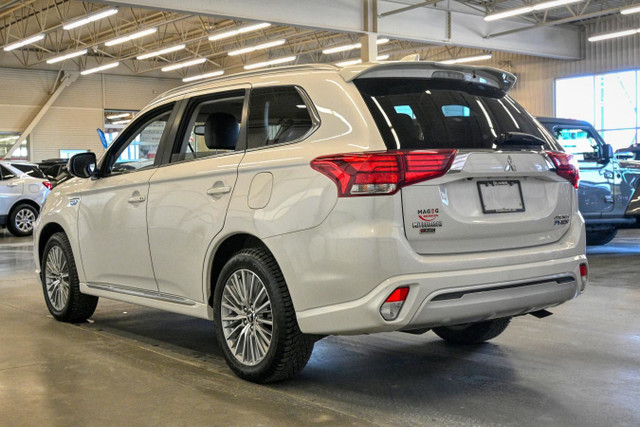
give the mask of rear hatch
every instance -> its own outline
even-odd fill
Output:
[[[434,156],[451,155],[451,160],[444,175],[401,186],[405,234],[412,247],[420,254],[439,254],[511,249],[547,244],[559,240],[570,227],[574,187],[577,183],[577,170],[569,162],[569,156],[554,151],[562,151],[556,141],[519,105],[506,95],[504,74],[460,70],[444,71],[438,66],[438,75],[422,78],[414,67],[410,76],[397,77],[379,72],[360,74],[354,81],[367,103],[388,149],[403,154],[406,175],[412,173],[410,169],[421,162],[426,165],[432,152]]]

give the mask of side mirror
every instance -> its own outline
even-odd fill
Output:
[[[602,154],[601,158],[598,159],[598,163],[602,163],[604,164],[609,163],[610,159],[614,157],[613,147],[609,144],[604,144],[602,147]]]
[[[96,164],[97,162],[95,153],[89,152],[82,153],[76,154],[71,157],[68,163],[67,168],[70,174],[76,177],[84,178],[88,178],[92,176],[96,168]]]

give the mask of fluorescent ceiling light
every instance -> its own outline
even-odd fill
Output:
[[[64,30],[69,30],[81,26],[88,24],[88,23],[96,21],[118,13],[118,9],[113,8],[109,8],[87,16],[83,18],[62,25]]]
[[[119,114],[106,116],[107,119],[112,120],[127,117],[131,115],[131,113],[121,113],[123,114]]]
[[[228,31],[212,35],[209,38],[210,41],[214,41],[232,37],[240,34],[255,31],[269,27],[272,24],[268,23],[260,23],[238,28],[233,30]]]
[[[48,64],[52,64],[64,61],[68,59],[69,59],[83,55],[87,53],[87,49],[83,49],[83,50],[78,51],[59,56],[46,60],[47,65]]]
[[[203,79],[215,77],[220,76],[224,74],[224,70],[218,70],[218,71],[202,74],[185,78],[182,79],[183,82],[189,82]]]
[[[161,71],[166,72],[187,67],[204,63],[206,60],[206,58],[199,58],[191,60],[175,64],[162,68]]]
[[[454,64],[472,62],[491,59],[492,58],[492,54],[485,54],[481,55],[478,55],[466,57],[454,58],[448,60],[440,61],[439,62],[439,63],[444,64]]]
[[[244,70],[249,70],[266,67],[272,65],[276,65],[289,62],[295,61],[296,57],[297,56],[292,56],[288,57],[285,57],[253,64],[251,64],[244,66]]]
[[[361,43],[357,43],[353,44],[345,45],[332,48],[325,49],[321,52],[324,54],[329,54],[359,49],[362,47]],[[387,43],[390,41],[388,38],[381,38],[376,41],[376,44],[379,45]]]
[[[241,55],[247,53],[259,50],[267,49],[273,47],[283,45],[286,41],[284,38],[279,40],[273,41],[261,44],[254,46],[241,49],[229,52],[228,55],[231,56]]]
[[[128,119],[130,120],[115,121],[110,124],[117,125],[123,125],[128,123],[132,120]]]
[[[532,5],[522,7],[514,9],[511,9],[491,14],[484,17],[484,21],[492,21],[514,16],[525,14],[534,11],[543,10],[547,9],[561,6],[573,3],[584,1],[585,0],[553,0],[551,1],[543,2]]]
[[[345,67],[350,65],[354,65],[362,63],[362,59],[354,59],[356,60],[351,60],[340,62],[333,64],[339,67]],[[386,55],[378,55],[376,58],[377,61],[382,61],[388,59],[390,55],[388,54],[384,54]]]
[[[620,12],[620,13],[625,15],[630,14],[632,14],[640,12],[640,6],[634,6],[629,8],[623,9]]]
[[[625,30],[611,33],[603,34],[598,35],[589,37],[588,40],[590,42],[595,42],[615,38],[633,35],[640,32],[640,29],[632,29],[630,30]]]
[[[11,44],[6,46],[3,50],[6,51],[10,51],[26,45],[34,43],[43,39],[44,39],[45,35],[43,34],[39,34],[22,40]]]
[[[174,46],[155,51],[151,52],[139,56],[138,55],[136,59],[141,60],[147,59],[153,57],[158,56],[177,51],[182,50],[186,48],[186,44],[182,44]]]
[[[108,69],[117,67],[120,63],[118,62],[115,62],[97,67],[91,69],[85,70],[81,72],[81,75],[86,75],[106,70]]]
[[[123,43],[128,41],[146,36],[155,33],[157,30],[157,28],[152,28],[144,30],[132,34],[115,39],[108,41],[103,44],[106,46],[111,46]]]

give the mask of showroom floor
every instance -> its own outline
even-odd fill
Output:
[[[102,299],[90,323],[71,325],[56,322],[48,315],[33,268],[31,240],[0,235],[0,412],[3,425],[330,425],[560,425],[565,426],[640,425],[640,231],[624,231],[608,246],[588,249],[592,282],[587,292],[576,300],[552,310],[556,314],[541,321],[530,316],[515,319],[507,331],[492,342],[478,347],[458,348],[446,344],[430,333],[420,336],[399,333],[352,337],[331,337],[318,342],[307,368],[294,381],[262,387],[239,380],[226,368],[209,322]]]

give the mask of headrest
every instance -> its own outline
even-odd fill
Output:
[[[225,149],[234,150],[237,143],[239,131],[239,125],[236,119],[233,115],[228,113],[219,112],[210,114],[205,123],[205,143],[209,149]]]

